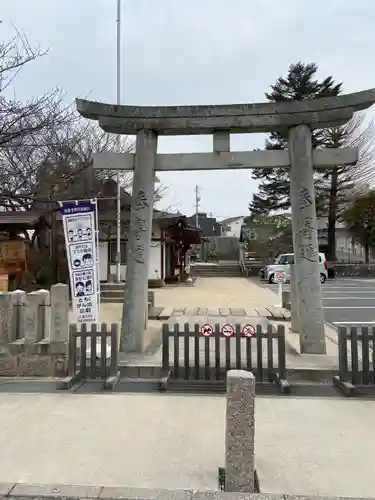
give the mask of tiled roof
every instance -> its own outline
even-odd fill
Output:
[[[26,228],[33,228],[39,219],[43,215],[39,212],[33,211],[7,211],[1,212],[0,210],[0,227],[11,226],[23,226]]]

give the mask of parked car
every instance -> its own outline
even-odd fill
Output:
[[[267,266],[261,270],[260,274],[262,279],[266,280],[270,283],[275,283],[275,274],[280,271],[284,271],[286,280],[288,283],[290,280],[290,265],[294,263],[294,254],[281,254],[276,260],[274,264]],[[328,277],[328,264],[324,254],[319,252],[319,259],[320,281],[322,283],[324,283]]]

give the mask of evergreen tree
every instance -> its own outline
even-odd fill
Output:
[[[299,62],[290,66],[286,77],[279,77],[275,84],[271,86],[271,92],[265,94],[268,101],[277,102],[311,99],[330,96],[337,96],[341,91],[342,83],[337,84],[331,76],[319,81],[316,77],[318,69],[316,64]],[[253,179],[260,181],[258,188],[259,192],[254,196],[249,208],[251,215],[264,214],[273,210],[286,210],[290,208],[289,175],[289,169],[278,168],[280,169],[255,169],[252,175]],[[265,145],[266,149],[279,150],[287,149],[288,130],[271,133]],[[313,135],[313,147],[323,146],[326,139],[323,130],[314,130]]]
[[[375,191],[371,190],[365,194],[356,197],[349,207],[344,211],[343,218],[347,226],[355,241],[356,241],[363,245],[365,250],[365,262],[369,264],[370,250],[375,248]]]

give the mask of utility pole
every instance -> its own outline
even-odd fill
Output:
[[[200,193],[200,189],[198,185],[196,185],[195,190],[195,226],[198,227],[199,227],[199,203],[201,200]]]
[[[120,173],[118,170],[117,177],[117,197],[116,232],[116,280],[119,284],[121,281],[121,196]],[[117,14],[116,25],[117,29],[116,58],[116,91],[117,97],[116,101],[119,106],[121,99],[121,0],[117,0]],[[121,144],[120,139],[121,136],[118,133],[116,140],[116,145],[117,153],[119,153]]]

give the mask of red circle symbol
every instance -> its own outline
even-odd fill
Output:
[[[277,272],[276,275],[276,281],[282,282],[283,280],[284,282],[285,274],[284,272],[283,272]]]
[[[256,332],[254,327],[252,325],[248,324],[242,328],[242,332],[245,337],[254,337]]]
[[[207,337],[211,336],[213,333],[213,328],[212,326],[208,324],[205,324],[201,326],[200,331],[202,335],[202,336]]]
[[[224,324],[221,330],[222,335],[226,337],[230,337],[234,335],[235,331],[233,326],[229,324]]]

